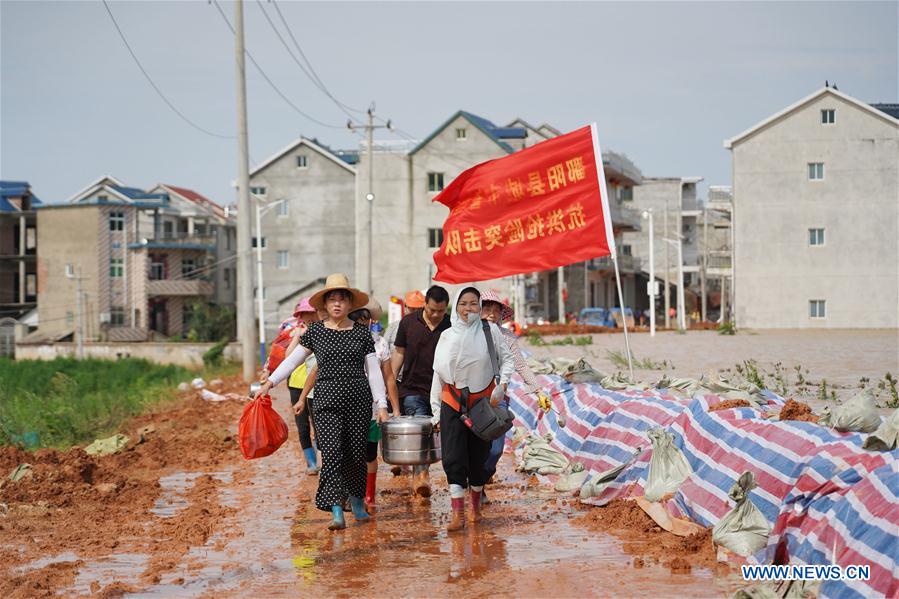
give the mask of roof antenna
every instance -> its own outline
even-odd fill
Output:
[[[829,87],[829,83],[828,80],[825,80],[825,87],[827,88]]]
[[[838,88],[835,82],[834,85],[832,87],[833,89],[838,91]]]

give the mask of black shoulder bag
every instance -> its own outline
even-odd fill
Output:
[[[492,406],[488,397],[481,398],[468,411],[467,404],[468,393],[464,393],[460,405],[460,412],[463,419],[475,435],[486,441],[493,441],[505,435],[513,426],[513,414],[501,403],[497,407]],[[482,324],[486,339],[487,346],[493,369],[495,384],[499,385],[500,377],[498,359],[488,321],[483,320]]]

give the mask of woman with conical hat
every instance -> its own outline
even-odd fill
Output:
[[[311,354],[315,355],[318,367],[315,389],[314,419],[319,447],[322,453],[322,466],[315,501],[318,508],[332,514],[331,531],[345,528],[343,505],[348,498],[356,521],[367,521],[369,517],[363,502],[366,488],[366,466],[365,453],[369,432],[373,399],[378,402],[378,421],[387,420],[386,389],[371,334],[367,328],[350,320],[348,316],[352,311],[364,307],[369,301],[368,295],[350,286],[348,278],[341,273],[327,276],[324,288],[309,298],[309,302],[315,308],[326,312],[325,319],[311,324],[301,338],[299,347],[287,357],[262,386],[257,396],[267,394],[271,388],[287,378],[294,369]]]

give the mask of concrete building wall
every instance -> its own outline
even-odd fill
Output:
[[[753,328],[874,328],[899,326],[899,263],[897,219],[899,215],[899,128],[886,117],[881,118],[839,96],[827,93],[732,145],[735,242],[735,298],[737,326]],[[809,300],[826,300],[826,318],[809,317]],[[809,246],[809,228],[825,228],[824,246]],[[809,163],[824,162],[824,180],[809,180]],[[822,109],[835,109],[835,123],[824,125],[821,121]]]
[[[271,201],[286,199],[288,207],[287,216],[280,216],[277,208],[272,208],[262,218],[262,230],[268,246],[263,250],[263,274],[265,291],[264,310],[266,316],[268,336],[276,330],[280,322],[274,322],[278,313],[277,301],[311,280],[331,273],[342,272],[352,276],[355,269],[356,252],[355,243],[355,178],[353,172],[306,145],[302,145],[285,154],[251,178],[251,187],[266,187],[265,199]],[[288,251],[288,268],[278,268],[278,251]],[[297,155],[307,156],[307,165],[304,169],[297,166]],[[251,216],[255,235],[255,211]]]
[[[99,316],[97,308],[97,299],[101,275],[97,251],[97,240],[101,223],[100,209],[95,206],[43,208],[37,211],[38,228],[37,232],[40,251],[38,258],[38,310],[40,330],[47,333],[69,330],[74,331],[76,326],[76,311],[77,283],[75,279],[66,277],[66,265],[70,264],[83,275],[82,290],[86,297],[84,304],[85,338],[99,330]]]
[[[401,295],[412,289],[425,289],[434,283],[433,248],[428,245],[428,229],[441,229],[449,211],[444,205],[432,201],[437,194],[428,189],[428,172],[444,173],[444,188],[464,170],[482,162],[508,155],[498,144],[460,115],[413,155],[385,152],[375,153],[375,199],[373,225],[373,288],[375,297],[384,305],[389,295]],[[367,157],[363,154],[358,166],[356,216],[360,223],[357,236],[360,258],[367,253],[367,230],[363,223],[367,222],[366,200],[368,169]],[[502,295],[508,295],[510,282],[505,279],[495,279],[478,283],[483,289],[495,289]],[[358,262],[357,277],[363,287],[367,279],[367,258]],[[458,140],[456,132],[460,128],[466,129],[466,139]],[[451,296],[458,286],[437,282],[449,290]]]
[[[89,342],[84,344],[84,353],[86,357],[113,360],[128,357],[146,359],[159,364],[173,364],[191,368],[203,368],[202,357],[215,343],[155,342],[125,343],[99,342]],[[73,357],[76,353],[76,344],[67,342],[48,344],[16,343],[16,358],[22,360],[27,359],[38,360],[51,360],[57,357]],[[241,360],[240,343],[229,343],[224,350],[224,359],[230,361]]]

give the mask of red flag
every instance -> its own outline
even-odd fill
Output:
[[[605,182],[594,124],[546,141],[508,156],[479,164],[462,173],[434,199],[449,207],[450,214],[443,226],[444,238],[442,245],[433,255],[438,271],[434,280],[452,283],[487,280],[504,276],[545,270],[611,254],[615,248],[605,191]]]

